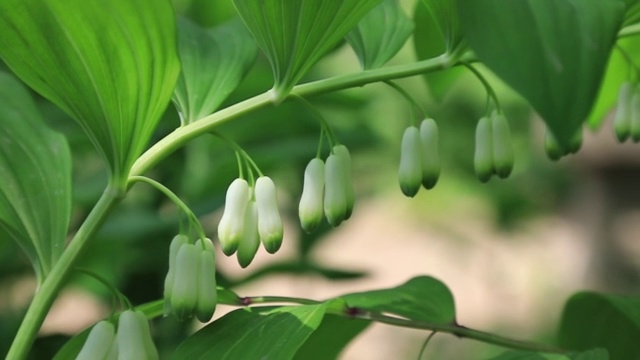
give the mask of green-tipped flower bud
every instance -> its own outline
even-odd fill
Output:
[[[258,213],[258,228],[261,240],[267,252],[272,254],[278,251],[282,243],[283,237],[283,226],[279,211],[277,199],[276,188],[272,180],[266,176],[262,176],[257,179],[255,186],[255,201]]]
[[[176,258],[175,275],[171,296],[171,301],[172,311],[178,320],[183,321],[192,316],[197,302],[198,290],[198,267],[199,249],[193,244],[185,244],[180,247]]]
[[[631,101],[633,94],[633,85],[627,81],[622,84],[620,88],[618,98],[615,117],[614,120],[614,130],[618,141],[622,143],[626,141],[630,135],[631,113]]]
[[[105,359],[109,354],[115,339],[116,338],[114,326],[108,321],[100,321],[91,330],[83,346],[77,356],[75,360],[82,360]]]
[[[439,133],[437,124],[434,119],[429,118],[422,121],[420,125],[420,137],[422,149],[422,162],[421,166],[422,172],[422,186],[426,189],[430,189],[435,186],[439,178],[441,166],[440,167],[439,150]]]
[[[143,359],[154,360],[159,358],[154,346],[153,345],[154,352],[150,352],[149,345],[150,335],[147,319],[142,320],[145,314],[140,315],[136,314],[136,311],[128,310],[122,313],[119,318],[117,335],[118,347],[118,360],[134,360]]]
[[[333,147],[333,152],[338,158],[343,166],[344,170],[343,172],[344,176],[344,187],[345,185],[347,199],[346,200],[347,206],[346,210],[345,219],[346,220],[350,218],[352,214],[355,202],[355,191],[352,178],[351,171],[352,171],[351,164],[351,156],[349,151],[347,147],[343,145],[337,145]]]
[[[238,263],[244,268],[250,265],[255,256],[260,244],[260,236],[258,228],[259,218],[258,208],[255,202],[251,201],[248,206],[245,215],[245,225],[244,236],[239,244],[237,254]]]
[[[401,190],[406,196],[411,197],[415,196],[419,190],[422,182],[422,151],[420,135],[420,131],[417,127],[411,126],[404,131],[401,146],[400,162],[398,172],[398,177]]]
[[[216,274],[213,244],[210,239],[206,238],[203,240],[198,240],[195,245],[199,252],[197,280],[198,278],[198,295],[196,307],[196,315],[199,321],[204,322],[208,322],[212,317],[215,311],[217,303]]]
[[[147,357],[145,358],[150,360],[155,359],[155,360],[159,359],[159,355],[156,347],[153,341],[149,325],[149,321],[143,312],[139,311],[134,311],[138,321],[141,331],[143,343],[146,351]]]
[[[556,161],[567,154],[567,153],[561,146],[557,141],[554,136],[548,128],[545,135],[544,145],[546,154],[551,160]]]
[[[638,143],[640,140],[640,84],[639,86],[634,87],[630,105],[630,136],[634,143]]]
[[[164,286],[164,315],[167,316],[171,311],[171,304],[170,299],[172,291],[175,276],[176,258],[180,247],[184,244],[188,243],[188,239],[186,235],[181,234],[174,237],[170,244],[169,261],[169,267],[167,275],[165,279]]]
[[[324,208],[323,207],[324,186],[325,172],[325,164],[321,159],[315,158],[310,161],[305,170],[304,177],[303,191],[299,205],[299,216],[302,228],[308,233],[314,231],[322,221]]]
[[[482,117],[478,122],[476,129],[475,140],[474,169],[479,180],[484,183],[488,181],[494,173],[493,154],[492,128],[490,119],[487,117]]]
[[[236,251],[239,242],[243,235],[244,223],[244,214],[251,195],[250,189],[248,183],[243,179],[238,178],[233,181],[229,187],[226,196],[225,207],[223,215],[218,226],[218,234],[222,250],[225,255],[230,256]]]
[[[334,227],[338,226],[346,217],[347,209],[347,190],[344,184],[344,167],[341,161],[335,154],[332,154],[326,159],[325,172],[324,212],[328,222]]]
[[[569,144],[568,153],[573,154],[577,153],[580,149],[582,146],[583,138],[582,127],[580,127],[577,131],[576,133],[571,139]]]
[[[494,111],[491,116],[492,129],[493,155],[493,161],[494,171],[496,175],[501,178],[505,178],[509,176],[513,168],[514,162],[514,156],[509,126],[506,117],[502,114]]]

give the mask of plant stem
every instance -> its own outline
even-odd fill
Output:
[[[258,304],[283,303],[292,303],[302,305],[315,305],[323,302],[310,299],[302,298],[291,297],[275,296],[256,296],[254,297],[241,297],[241,300],[244,306],[248,306]],[[236,304],[226,304],[229,305],[238,305]]]
[[[20,360],[25,359],[41,325],[44,321],[47,313],[69,273],[72,269],[74,263],[85,248],[88,241],[97,231],[106,218],[109,212],[122,198],[121,192],[115,191],[109,186],[102,195],[59,259],[55,264],[51,271],[35,294],[6,357],[7,360]]]

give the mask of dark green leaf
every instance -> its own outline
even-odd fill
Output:
[[[229,95],[239,84],[253,63],[257,53],[257,45],[240,19],[233,20],[210,30],[205,29],[185,18],[179,18],[178,25],[178,36],[179,52],[182,68],[173,96],[173,100],[179,111],[183,125],[193,122],[214,112]]]
[[[596,349],[579,353],[574,353],[566,355],[546,353],[541,353],[516,350],[518,351],[509,351],[488,360],[609,360],[609,356],[606,350],[602,349]]]
[[[371,322],[366,320],[349,318],[327,314],[324,318],[320,326],[308,339],[295,355],[295,359],[304,360],[314,360],[337,359],[344,348],[358,335],[367,328]]]
[[[0,156],[0,228],[14,239],[25,250],[33,265],[40,281],[44,279],[63,251],[71,212],[71,155],[64,136],[49,129],[45,124],[25,87],[16,79],[4,73],[0,73]]]
[[[320,326],[328,304],[323,303],[316,305],[247,308],[236,310],[213,322],[194,334],[182,343],[176,350],[174,359],[185,359],[189,360],[206,359],[291,359],[312,333]]]
[[[433,19],[437,26],[445,45],[445,50],[449,53],[455,52],[461,44],[463,39],[463,35],[461,31],[460,22],[457,6],[457,0],[421,0],[421,2],[431,14]]]
[[[5,0],[0,2],[0,58],[29,86],[64,110],[80,124],[109,165],[112,179],[123,183],[132,164],[145,147],[169,101],[179,72],[179,62],[177,57],[174,13],[169,0],[109,0]]]
[[[515,1],[493,0],[458,0],[461,19],[467,41],[480,60],[529,102],[541,116],[562,146],[568,146],[570,141],[587,117],[597,94],[609,55],[621,25],[624,13],[624,3],[616,0],[521,0]]]
[[[411,20],[403,11],[399,4],[398,0],[384,0],[372,10],[360,21],[356,27],[347,34],[346,38],[356,53],[363,69],[372,69],[381,67],[386,63],[400,50],[411,34],[413,30],[413,24]]]
[[[274,101],[278,102],[284,99],[293,87],[311,67],[315,64],[330,50],[373,8],[382,0],[234,0],[237,10],[245,23],[270,61],[275,79],[273,90]]]
[[[455,323],[455,306],[453,297],[449,289],[440,281],[432,277],[422,276],[414,278],[403,284],[394,288],[357,293],[340,296],[339,298],[344,300],[348,306],[383,313],[389,313],[414,320],[436,323],[451,324]]]
[[[559,342],[562,347],[578,350],[585,350],[598,347],[607,349],[612,359],[640,359],[640,348],[637,343],[640,338],[640,297],[629,297],[588,292],[582,292],[571,297],[565,306],[562,317],[559,335]]]

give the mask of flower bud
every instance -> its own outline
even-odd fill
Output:
[[[244,236],[239,244],[237,254],[238,263],[245,269],[252,261],[260,245],[260,236],[258,228],[259,218],[258,208],[255,202],[251,201],[248,206],[245,215],[245,225]]]
[[[545,135],[544,145],[546,154],[549,158],[554,161],[558,160],[566,154],[566,152],[557,141],[554,136],[548,128]]]
[[[218,226],[218,235],[223,253],[228,256],[232,255],[236,250],[239,242],[243,235],[244,223],[244,214],[251,194],[248,183],[243,179],[238,178],[233,181],[229,187],[226,196],[225,207],[223,215]]]
[[[167,316],[171,311],[171,304],[170,299],[172,291],[175,276],[176,258],[180,247],[184,244],[188,243],[188,239],[186,235],[179,234],[173,238],[170,245],[169,260],[169,267],[167,275],[165,279],[164,286],[164,291],[163,295],[164,299],[164,315]]]
[[[350,153],[347,147],[343,145],[337,145],[333,147],[333,152],[338,158],[343,167],[344,181],[344,185],[346,193],[346,203],[347,207],[346,209],[345,220],[349,219],[353,211],[354,206],[355,202],[355,191],[353,186],[353,182],[351,172],[351,158]]]
[[[404,131],[401,146],[400,162],[398,172],[398,177],[401,190],[406,196],[411,197],[415,196],[419,190],[422,182],[422,147],[420,137],[420,132],[417,127],[411,126]]]
[[[283,241],[283,226],[279,211],[276,190],[274,183],[269,177],[262,176],[257,179],[255,186],[255,203],[257,207],[258,217],[258,229],[262,243],[266,250],[272,254],[278,251]]]
[[[621,86],[619,91],[616,112],[614,120],[614,130],[618,141],[622,143],[626,141],[630,135],[631,111],[631,101],[633,94],[633,86],[631,82],[626,81]]]
[[[439,136],[438,127],[436,123],[433,119],[429,118],[422,121],[420,125],[420,136],[422,151],[421,157],[422,161],[421,165],[422,173],[422,185],[427,189],[433,188],[437,183],[440,173],[439,146]]]
[[[158,360],[159,356],[156,346],[153,341],[149,325],[149,321],[144,313],[140,311],[134,311],[138,321],[141,331],[143,343],[146,351],[147,357],[145,358],[150,360],[154,359]]]
[[[198,292],[198,265],[199,251],[194,244],[183,244],[179,250],[176,259],[175,277],[171,297],[171,304],[172,310],[176,317],[180,321],[184,321],[192,316],[197,302]]]
[[[331,154],[326,160],[325,171],[324,213],[330,225],[336,227],[345,219],[347,211],[347,190],[344,184],[344,168],[343,164],[335,154]]]
[[[634,143],[638,143],[640,140],[640,85],[633,88],[633,94],[631,98],[630,107],[630,136]]]
[[[116,337],[114,326],[109,322],[104,320],[97,323],[90,332],[83,346],[77,356],[75,360],[82,360],[105,359],[110,352]]]
[[[299,216],[302,228],[308,233],[314,231],[322,221],[323,215],[323,201],[325,173],[325,164],[321,159],[315,158],[310,161],[305,170],[303,190],[299,206]]]
[[[583,139],[582,128],[580,127],[577,131],[575,135],[571,138],[568,149],[568,153],[573,154],[577,153],[580,149],[582,145]]]
[[[117,338],[118,346],[118,360],[131,360],[144,359],[153,360],[158,359],[158,355],[152,342],[146,317],[138,315],[137,311],[127,310],[120,314],[118,324]],[[153,352],[149,347],[150,340]]]
[[[475,143],[474,166],[477,177],[483,183],[488,181],[494,173],[493,158],[493,153],[492,128],[490,119],[487,117],[482,117],[478,122],[476,129]]]
[[[206,238],[203,240],[198,240],[195,245],[199,251],[197,280],[198,278],[198,294],[196,306],[196,315],[199,321],[203,322],[207,322],[213,317],[217,303],[216,276],[215,262],[213,244],[210,239]]]
[[[492,131],[493,153],[493,162],[494,172],[501,178],[505,178],[509,176],[513,168],[514,162],[514,156],[509,126],[506,117],[502,114],[495,111],[491,114]]]

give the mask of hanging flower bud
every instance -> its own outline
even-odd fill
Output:
[[[262,176],[257,179],[255,186],[255,201],[258,213],[258,228],[261,240],[267,252],[273,254],[278,251],[282,243],[283,237],[283,226],[279,211],[275,186],[270,177]]]
[[[164,291],[163,295],[164,299],[164,315],[167,316],[171,311],[171,302],[170,300],[175,276],[176,260],[177,255],[180,247],[184,244],[188,243],[188,239],[187,236],[181,234],[174,237],[170,244],[169,261],[169,267],[167,275],[165,279],[164,286]]]
[[[184,321],[192,316],[197,303],[198,291],[198,265],[199,251],[194,244],[183,244],[179,250],[176,259],[175,276],[171,296],[171,303],[172,311],[179,321]]]
[[[345,219],[346,220],[350,218],[353,211],[354,206],[355,202],[355,191],[353,186],[353,182],[351,174],[351,158],[350,153],[347,147],[343,145],[337,145],[333,147],[333,152],[338,158],[343,166],[344,181],[344,185],[346,190],[346,200],[347,206],[346,210]]]
[[[411,197],[415,196],[419,190],[422,182],[422,151],[419,128],[412,126],[404,130],[401,146],[400,162],[398,172],[398,177],[401,190],[406,196]]]
[[[325,164],[321,159],[315,158],[310,161],[305,170],[304,177],[303,191],[299,205],[299,216],[302,228],[309,233],[315,230],[321,222],[323,217],[323,198],[324,192]]]
[[[582,145],[583,139],[582,128],[579,128],[575,135],[572,138],[569,144],[567,155],[570,154],[568,153],[573,154],[577,153],[580,149]]]
[[[141,331],[143,343],[147,355],[146,359],[152,360],[153,359],[158,359],[159,355],[156,347],[153,341],[149,325],[149,321],[143,312],[139,311],[134,311],[138,321]]]
[[[326,160],[325,171],[324,213],[330,225],[336,227],[345,219],[347,211],[347,190],[344,184],[344,167],[341,161],[335,154],[331,154]]]
[[[198,261],[198,271],[197,275],[198,283],[198,294],[196,308],[196,315],[199,321],[204,322],[208,322],[212,317],[216,309],[217,301],[215,258],[215,252],[211,240],[207,238],[196,242],[195,247],[200,251]]]
[[[631,111],[631,101],[633,94],[633,86],[631,82],[626,81],[621,86],[619,92],[618,99],[614,121],[614,130],[618,141],[622,143],[626,141],[630,135]]]
[[[106,359],[112,348],[114,341],[116,338],[114,326],[109,321],[100,321],[91,330],[83,346],[77,356],[76,360]]]
[[[226,196],[225,207],[223,215],[218,226],[218,235],[223,253],[228,256],[232,255],[236,250],[239,242],[243,235],[244,223],[244,214],[251,194],[248,183],[243,179],[238,178],[233,181],[229,187]]]
[[[554,136],[548,128],[545,135],[544,145],[545,147],[545,151],[550,160],[556,161],[566,154],[565,150],[563,149],[557,141]]]
[[[421,157],[422,161],[421,167],[422,171],[422,185],[426,190],[433,188],[437,183],[440,173],[439,144],[439,136],[438,127],[434,119],[429,118],[423,120],[420,125],[420,136],[422,151]]]
[[[158,354],[152,342],[147,320],[143,314],[133,310],[127,310],[120,314],[118,324],[117,338],[118,346],[118,360],[125,360],[144,359],[153,360],[158,359]]]
[[[478,122],[476,129],[475,143],[474,166],[477,177],[483,183],[488,181],[494,173],[493,154],[492,128],[490,119],[487,117],[482,117]]]
[[[492,130],[493,154],[493,165],[495,174],[501,178],[505,178],[509,176],[513,168],[514,162],[514,156],[509,126],[507,120],[503,114],[494,111],[491,116]]]
[[[260,245],[260,236],[258,228],[259,218],[258,208],[255,201],[251,201],[248,206],[245,214],[244,225],[245,223],[244,235],[239,244],[237,254],[238,263],[245,269],[252,261]]]
[[[633,88],[633,94],[631,98],[630,107],[630,136],[634,143],[640,142],[640,85]]]

